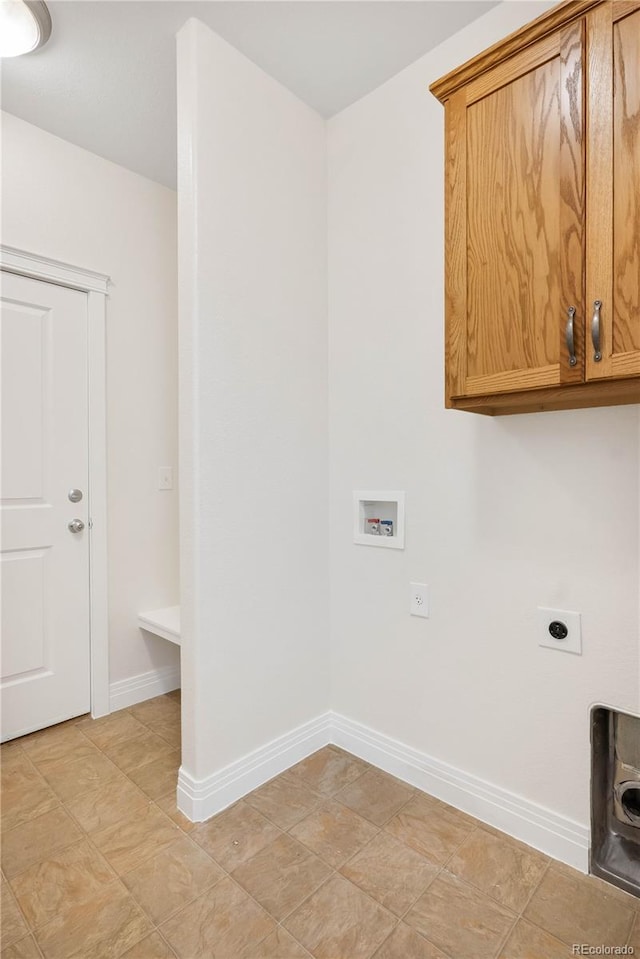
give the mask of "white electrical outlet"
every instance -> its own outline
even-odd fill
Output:
[[[159,467],[158,472],[158,490],[173,490],[173,471],[171,467]]]
[[[537,611],[538,645],[540,646],[581,655],[581,616],[579,612],[538,607]]]
[[[426,584],[416,583],[410,583],[410,615],[426,618],[429,618],[428,593],[428,588]]]

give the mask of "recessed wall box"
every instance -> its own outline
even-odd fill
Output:
[[[354,532],[354,540],[356,544],[400,549],[404,549],[404,526],[405,496],[404,491],[391,491],[359,490],[353,492]]]

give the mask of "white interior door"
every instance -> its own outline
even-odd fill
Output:
[[[90,610],[89,577],[87,298],[86,293],[4,272],[2,276],[0,330],[1,366],[1,534],[0,581],[2,589],[2,626],[0,680],[3,741],[90,711]],[[81,491],[82,498],[72,503],[71,490]],[[77,532],[68,527],[75,519]]]

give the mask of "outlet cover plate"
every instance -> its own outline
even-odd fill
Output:
[[[426,584],[412,582],[410,585],[410,615],[425,618],[429,618],[428,592],[428,588]]]
[[[580,612],[538,607],[537,614],[538,645],[545,647],[578,655],[582,655],[581,630],[581,616]],[[549,625],[555,621],[563,622],[569,631],[565,639],[556,639],[549,633]]]

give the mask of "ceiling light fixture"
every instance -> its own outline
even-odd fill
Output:
[[[40,0],[0,0],[0,57],[14,57],[34,51],[47,42],[51,32],[51,18],[45,3]]]

